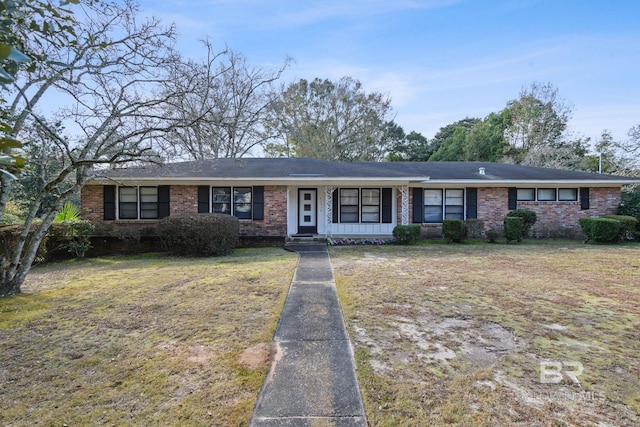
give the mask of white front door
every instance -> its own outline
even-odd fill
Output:
[[[298,194],[298,233],[317,233],[317,189],[299,189]]]

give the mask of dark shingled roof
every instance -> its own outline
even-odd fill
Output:
[[[141,179],[158,178],[162,179],[181,178],[230,178],[269,179],[304,177],[309,178],[369,178],[428,179],[432,181],[445,180],[530,181],[588,181],[595,182],[620,181],[640,182],[635,178],[585,172],[486,162],[336,162],[306,158],[245,158],[241,159],[225,159],[182,162],[106,171],[100,175],[116,179]],[[484,168],[485,174],[480,174],[480,168]]]

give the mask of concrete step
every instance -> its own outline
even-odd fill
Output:
[[[324,242],[326,241],[326,237],[315,234],[295,234],[288,237],[287,242],[317,242]]]

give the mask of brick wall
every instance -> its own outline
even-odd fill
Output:
[[[170,186],[170,194],[169,198],[170,202],[170,215],[186,214],[191,213],[198,213],[198,186]]]
[[[581,234],[579,219],[585,217],[615,214],[620,203],[622,190],[618,187],[609,187],[605,188],[590,188],[590,208],[582,211],[580,201],[572,202],[517,202],[517,208],[527,209],[537,212],[537,221],[530,232],[536,237],[554,237],[563,236],[572,237]],[[478,188],[478,218],[485,221],[485,229],[494,228],[502,228],[504,216],[508,213],[508,188]]]
[[[518,202],[518,207],[535,211],[538,216],[538,221],[532,230],[534,236],[542,237],[563,235],[572,236],[581,233],[578,221],[582,217],[614,214],[619,206],[621,194],[619,187],[590,188],[590,209],[581,211],[580,202]],[[287,186],[264,186],[264,221],[240,221],[240,233],[245,236],[287,236]],[[99,232],[107,232],[125,228],[134,229],[153,227],[156,222],[152,220],[140,221],[103,221],[103,186],[89,185],[83,187],[81,194],[82,207],[82,216],[95,224]],[[508,213],[508,187],[498,188],[478,188],[478,219],[484,220],[485,228],[502,228],[504,216]],[[197,186],[170,186],[170,214],[197,213]],[[424,235],[440,235],[439,226],[424,226]],[[401,223],[401,194],[397,191],[397,224]],[[412,192],[410,188],[409,195],[410,221],[411,224]]]
[[[505,215],[509,212],[508,205],[508,188],[504,187],[497,188],[478,188],[477,201],[477,218],[483,220],[485,225],[485,229],[496,228],[502,228]]]
[[[607,215],[616,213],[621,200],[621,192],[620,188],[590,188],[590,208],[582,211],[580,202],[518,202],[518,207],[535,211],[538,219],[531,231],[532,235],[536,237],[555,237],[559,235],[564,235],[570,237],[581,234],[581,229],[579,225],[579,219],[585,217]]]
[[[264,221],[240,221],[240,234],[246,236],[287,236],[287,186],[264,186]]]
[[[81,188],[81,216],[85,219],[90,221],[97,226],[102,222],[103,214],[103,186],[93,185],[87,185]]]
[[[536,212],[538,219],[532,230],[532,235],[536,237],[558,237],[562,236],[571,237],[581,235],[581,230],[578,222],[580,218],[599,215],[615,214],[620,203],[621,197],[621,187],[590,188],[590,209],[582,211],[580,202],[518,202],[516,207],[532,210]],[[485,229],[496,228],[503,228],[503,219],[509,211],[508,206],[508,188],[503,186],[498,188],[478,188],[477,213],[478,219],[483,220]],[[422,225],[424,236],[441,236],[441,226],[437,224]],[[413,193],[412,188],[409,194],[411,207]]]
[[[247,236],[287,236],[287,191],[286,186],[264,186],[264,221],[240,221],[240,234]],[[98,233],[110,233],[115,232],[119,229],[137,229],[153,227],[157,220],[129,220],[107,221],[103,220],[103,187],[98,185],[83,186],[81,193],[81,207],[82,217],[90,221],[96,226]],[[187,213],[197,213],[198,207],[197,186],[170,186],[170,215],[175,215]]]

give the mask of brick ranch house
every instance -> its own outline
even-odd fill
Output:
[[[532,231],[537,236],[575,235],[580,233],[578,221],[582,217],[615,214],[620,203],[622,185],[640,182],[633,178],[591,173],[485,162],[338,162],[301,158],[250,158],[194,161],[107,171],[83,187],[81,195],[83,217],[93,222],[99,230],[117,232],[119,227],[149,227],[165,216],[186,213],[216,212],[234,215],[240,219],[241,234],[245,236],[288,237],[299,234],[326,236],[391,236],[394,226],[404,224],[421,224],[426,232],[439,233],[442,219],[482,220],[485,229],[502,227],[504,215],[517,207],[536,211],[539,219]]]

